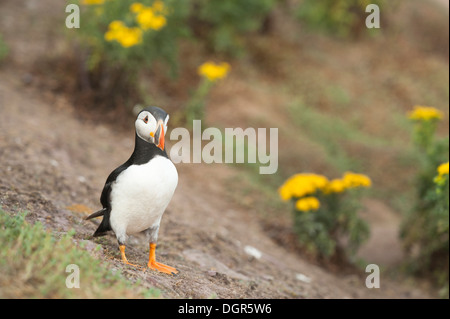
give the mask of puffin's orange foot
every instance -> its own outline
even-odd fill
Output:
[[[178,274],[178,271],[174,268],[155,261],[152,261],[148,263],[148,268],[153,270],[172,275]]]
[[[155,254],[156,248],[156,244],[154,243],[150,243],[150,252],[149,257],[148,268],[154,270],[171,275],[179,274],[178,273],[178,272],[175,268],[156,262]]]
[[[123,264],[137,268],[143,269],[143,267],[141,266],[130,263],[127,261],[123,261],[122,259]]]
[[[142,270],[143,266],[142,268],[141,266],[129,263],[125,255],[125,245],[121,245],[120,248],[121,255],[122,261],[125,265],[131,266],[137,268],[141,268]]]

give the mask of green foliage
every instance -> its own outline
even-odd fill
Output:
[[[185,112],[186,121],[188,126],[192,126],[193,120],[204,120],[205,112],[205,103],[208,95],[212,88],[214,83],[206,79],[202,79],[202,80],[197,88],[192,94],[191,98],[188,103]]]
[[[189,126],[191,126],[194,120],[204,120],[205,106],[206,98],[216,82],[225,78],[228,74],[230,70],[231,66],[227,63],[223,62],[219,64],[217,64],[209,61],[202,64],[198,69],[198,73],[202,78],[202,80],[195,91],[191,94],[191,98],[186,107],[185,112],[186,119]]]
[[[415,124],[413,139],[417,148],[419,156],[418,160],[419,170],[416,180],[417,198],[414,210],[407,215],[400,231],[407,251],[411,253],[411,257],[408,267],[411,271],[420,274],[431,275],[442,288],[443,293],[448,299],[449,257],[449,187],[448,174],[439,176],[437,168],[449,159],[449,138],[438,139],[435,135],[438,120],[418,120]],[[414,249],[418,252],[413,253]]]
[[[439,120],[436,119],[432,120],[424,120],[417,122],[414,127],[413,140],[415,145],[421,153],[425,155],[425,160],[427,160],[435,158],[433,152],[436,153],[438,145],[434,144],[436,129],[437,131],[438,121]]]
[[[323,30],[329,33],[344,37],[348,37],[357,30],[361,30],[366,29],[365,20],[368,14],[365,11],[367,5],[372,4],[383,5],[384,0],[324,0],[320,1],[314,0],[305,0],[299,5],[297,15],[299,19],[303,21],[311,28]]]
[[[140,73],[145,69],[150,70],[156,61],[167,65],[171,76],[175,76],[178,69],[178,39],[188,36],[189,32],[184,21],[188,13],[188,3],[184,1],[168,0],[160,1],[145,0],[137,2],[133,0],[122,0],[120,1],[106,1],[102,4],[94,5],[82,5],[83,13],[82,27],[76,31],[75,35],[79,40],[84,52],[84,67],[80,70],[85,72],[78,77],[81,81],[80,87],[89,89],[97,94],[101,100],[109,105],[122,103],[124,98],[140,97],[139,87],[137,83]],[[164,21],[157,27],[147,27],[138,22],[138,12],[133,11],[131,6],[135,3],[139,3],[150,9],[155,3],[163,5],[163,11],[154,13]],[[123,41],[127,40],[127,34],[124,29],[136,37],[135,41],[126,45]],[[113,36],[112,25],[119,23],[123,25]]]
[[[449,261],[449,180],[448,175],[444,179],[429,189],[422,201],[427,203],[426,208],[416,211],[410,216],[404,227],[404,236],[407,248],[419,247],[419,256],[413,259],[409,265],[410,270],[419,274],[431,275],[436,282],[441,288],[441,293],[443,297],[448,298]]]
[[[194,0],[193,12],[191,13],[192,17],[208,27],[209,31],[206,37],[215,52],[223,52],[231,54],[239,53],[242,48],[242,41],[244,36],[249,32],[258,30],[262,25],[265,19],[276,3],[276,0],[229,0],[225,1],[221,0]]]
[[[328,180],[325,176],[313,174],[297,174],[287,180],[279,190],[280,197],[285,201],[290,200],[294,203],[294,230],[298,237],[300,243],[313,253],[329,259],[336,254],[338,246],[345,247],[342,251],[346,252],[350,258],[354,257],[360,245],[368,239],[370,226],[357,215],[361,208],[360,203],[363,188],[371,187],[372,183],[368,176],[346,172],[342,179]]]
[[[122,21],[128,27],[140,27],[136,18],[137,14],[131,11],[131,5],[136,2],[135,0],[123,0],[119,1],[106,1],[100,5],[92,5],[84,6],[84,11],[83,27],[78,32],[82,38],[83,42],[90,50],[90,55],[89,64],[90,68],[96,68],[101,61],[114,65],[118,65],[130,71],[136,71],[142,67],[151,66],[154,61],[164,61],[174,68],[176,68],[177,58],[177,41],[179,38],[187,35],[188,31],[182,24],[188,12],[186,3],[173,0],[167,0],[163,1],[165,7],[167,12],[164,16],[167,18],[166,23],[161,29],[155,30],[151,29],[143,30],[143,35],[142,42],[136,45],[129,47],[124,47],[116,41],[109,41],[105,39],[105,35],[111,22],[116,21]],[[150,0],[137,1],[150,8],[156,1]]]
[[[84,50],[84,74],[78,77],[82,80],[81,87],[86,87],[115,103],[113,98],[139,94],[137,82],[140,72],[144,69],[151,69],[155,62],[161,62],[170,67],[172,77],[177,75],[178,66],[178,47],[180,39],[188,37],[192,34],[209,43],[214,51],[234,54],[239,50],[241,41],[247,33],[258,29],[277,0],[250,0],[246,1],[236,0],[225,1],[219,0],[192,0],[188,1],[168,0],[123,0],[119,1],[79,1],[83,10],[82,27],[75,32]],[[151,22],[155,15],[164,20],[157,26],[147,25],[141,21]],[[143,9],[137,9],[136,5]]]
[[[361,208],[360,201],[360,191],[353,190],[342,194],[319,195],[318,197],[321,203],[321,207],[316,212],[306,213],[295,210],[293,215],[294,223],[294,230],[297,235],[300,242],[310,251],[321,256],[328,258],[334,255],[340,239],[346,241],[345,248],[351,259],[354,256],[360,246],[368,239],[370,232],[368,224],[357,215]]]
[[[2,36],[0,33],[0,62],[4,59],[5,59],[9,52],[9,49],[7,45],[4,41]]]
[[[0,298],[126,298],[159,297],[158,290],[142,291],[135,287],[130,287],[127,281],[118,274],[113,274],[96,259],[83,249],[78,248],[73,242],[71,233],[58,239],[48,231],[39,222],[32,226],[25,221],[25,214],[19,214],[12,216],[0,209],[0,262]],[[72,264],[79,266],[80,272],[80,289],[67,289],[66,284],[66,278],[70,274],[66,272],[66,267]]]
[[[335,167],[338,171],[344,171],[352,169],[358,170],[363,168],[363,164],[360,159],[354,157],[347,153],[342,144],[350,142],[362,145],[370,145],[376,147],[382,147],[389,145],[390,141],[383,140],[382,138],[372,136],[364,132],[354,124],[327,113],[318,111],[312,107],[307,106],[301,99],[292,103],[289,108],[290,114],[292,119],[296,125],[323,148],[328,156],[326,159],[331,167]]]

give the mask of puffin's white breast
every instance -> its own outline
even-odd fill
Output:
[[[111,226],[115,233],[124,232],[129,235],[141,232],[151,227],[159,225],[162,216],[172,198],[178,183],[178,173],[173,163],[168,159],[161,156],[157,156],[148,163],[143,165],[132,165],[119,175],[116,181],[112,187],[111,196],[111,204],[112,208],[110,218]]]

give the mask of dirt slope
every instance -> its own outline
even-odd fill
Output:
[[[133,281],[140,279],[145,285],[160,287],[164,292],[164,296],[174,298],[207,298],[216,296],[222,298],[306,298],[427,297],[422,292],[409,287],[386,282],[379,291],[371,291],[365,288],[364,279],[358,275],[342,277],[333,275],[316,266],[309,264],[296,255],[275,244],[260,227],[257,215],[227,201],[220,182],[235,174],[230,167],[194,165],[178,166],[180,183],[175,196],[162,222],[158,253],[161,261],[179,268],[180,275],[173,277],[122,266],[118,258],[116,242],[114,236],[93,240],[89,237],[95,229],[95,223],[82,221],[86,214],[81,206],[66,208],[75,205],[84,205],[93,210],[99,208],[98,198],[107,174],[128,157],[133,147],[133,133],[119,134],[101,123],[97,125],[80,122],[64,98],[55,96],[50,100],[42,99],[41,93],[23,86],[20,75],[3,69],[0,79],[1,112],[0,159],[0,206],[9,211],[28,210],[31,221],[40,221],[48,228],[58,232],[65,232],[72,228],[77,231],[76,240],[90,242],[89,248],[101,243],[103,250],[97,255],[113,269],[121,269]],[[129,247],[129,260],[145,266],[148,247],[136,239]],[[260,260],[249,257],[243,248],[248,245],[256,248],[264,254]],[[298,279],[300,273],[311,279],[310,284]]]
[[[29,221],[40,221],[53,232],[65,232],[75,228],[77,241],[87,243],[86,249],[93,250],[99,243],[102,249],[94,254],[105,262],[105,266],[120,271],[133,282],[140,281],[143,286],[161,288],[165,297],[172,298],[426,298],[431,296],[411,284],[394,282],[382,274],[382,289],[370,290],[365,287],[365,278],[357,274],[341,276],[309,263],[300,256],[276,244],[262,228],[259,214],[234,202],[225,194],[230,180],[239,173],[230,166],[178,165],[180,181],[176,194],[162,221],[159,246],[157,253],[161,261],[179,269],[180,275],[173,277],[124,266],[120,263],[115,236],[95,240],[90,237],[99,221],[87,222],[82,219],[91,211],[100,208],[99,197],[105,180],[109,173],[128,158],[133,148],[134,136],[131,124],[128,133],[117,130],[109,123],[86,122],[78,118],[77,105],[72,105],[63,96],[40,89],[39,78],[33,78],[29,71],[40,57],[56,54],[61,47],[55,40],[55,33],[49,20],[39,18],[45,13],[54,13],[62,24],[62,5],[49,0],[29,1],[24,6],[16,1],[6,0],[0,4],[2,17],[0,28],[11,47],[11,59],[0,70],[0,206],[11,213],[27,209]],[[146,265],[148,245],[135,238],[130,244],[127,251],[130,262]],[[261,259],[252,258],[244,251],[247,245],[262,251]],[[33,28],[27,28],[21,21],[30,21]],[[391,247],[390,242],[381,247]]]

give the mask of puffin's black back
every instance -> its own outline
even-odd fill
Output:
[[[106,235],[107,232],[112,230],[110,223],[111,203],[110,195],[114,184],[120,174],[133,165],[143,165],[147,163],[157,156],[162,156],[168,158],[166,151],[159,148],[155,145],[147,142],[142,139],[136,134],[135,139],[135,149],[128,161],[127,161],[112,172],[107,179],[101,195],[100,201],[103,207],[103,209],[87,218],[88,219],[103,216],[103,220],[96,231],[93,236],[98,237]]]

